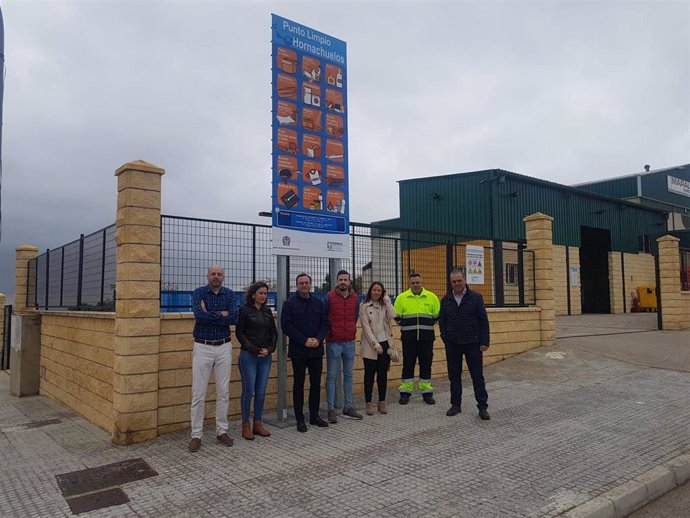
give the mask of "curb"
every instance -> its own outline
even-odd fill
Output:
[[[690,480],[690,453],[685,453],[660,466],[647,471],[620,485],[590,500],[559,515],[564,518],[623,518],[643,505],[659,497]]]

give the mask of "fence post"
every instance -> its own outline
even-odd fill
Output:
[[[61,248],[61,259],[60,282],[60,294],[59,305],[61,309],[63,306],[64,280],[64,251],[65,247],[63,245]]]
[[[15,253],[15,296],[14,313],[20,313],[27,310],[28,282],[28,262],[38,256],[38,247],[28,244],[23,244],[16,248]]]
[[[503,249],[503,242],[499,240],[493,240],[493,271],[495,290],[494,304],[500,307],[505,305],[504,282],[504,272]]]
[[[449,292],[452,290],[452,286],[450,282],[450,273],[455,267],[454,248],[454,244],[449,240],[447,240],[446,245],[446,273],[445,277],[447,286],[446,287],[446,291]]]
[[[256,271],[257,261],[256,254],[257,250],[256,243],[256,225],[252,225],[252,283],[257,283],[256,275]]]
[[[5,334],[5,321],[4,323],[5,315],[5,308],[6,296],[2,293],[0,293],[0,347],[2,347],[2,350],[0,350],[0,370],[4,368],[4,356]]]
[[[679,330],[683,329],[684,312],[682,307],[680,277],[680,262],[679,239],[668,234],[657,239],[658,247],[658,262],[659,280],[657,288],[658,299],[657,303],[661,311],[662,326],[664,330]]]
[[[517,250],[518,264],[517,268],[518,282],[518,301],[520,306],[525,306],[525,286],[524,263],[524,250],[527,245],[523,242],[519,242],[517,246]]]
[[[50,249],[46,249],[46,264],[45,293],[45,309],[48,310],[49,308],[49,296],[50,274]]]
[[[553,283],[553,252],[552,231],[553,217],[540,213],[536,213],[522,219],[525,224],[528,249],[532,250],[534,254],[535,305],[541,308],[540,319],[541,331],[540,335],[541,345],[553,345],[555,341],[555,305]]]
[[[394,270],[395,268],[395,291],[396,295],[400,293],[401,280],[400,276],[399,263],[402,268],[402,259],[401,252],[399,244],[399,239],[395,237],[394,243],[395,249],[394,253],[395,261]]]
[[[104,228],[102,232],[102,246],[101,275],[100,298],[100,306],[102,307],[104,303],[105,272],[106,252],[106,234],[107,228]]]
[[[116,307],[114,348],[113,399],[114,422],[112,440],[116,444],[128,444],[156,438],[158,425],[158,387],[160,324],[160,276],[161,268],[160,253],[161,225],[160,202],[161,179],[165,170],[140,160],[122,165],[115,173],[118,181],[116,228]]]
[[[77,295],[77,310],[81,310],[82,302],[83,269],[84,243],[84,234],[80,234],[79,247],[78,272]]]

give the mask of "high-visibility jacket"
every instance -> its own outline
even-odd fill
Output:
[[[409,289],[402,293],[396,298],[394,306],[396,314],[396,320],[399,324],[401,328],[401,337],[403,341],[413,340],[422,341],[432,341],[435,339],[434,324],[438,317],[440,308],[439,300],[435,294],[423,288],[420,294],[416,295]]]

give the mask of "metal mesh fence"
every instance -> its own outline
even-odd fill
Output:
[[[82,235],[79,239],[55,249],[47,251],[28,262],[29,268],[27,286],[27,306],[46,309],[114,310],[115,290],[115,224],[88,235]]]
[[[683,291],[690,291],[690,249],[686,249],[680,248],[680,267],[681,289]]]
[[[351,272],[354,288],[363,295],[374,280],[382,282],[393,297],[407,289],[409,276],[413,271],[422,274],[425,287],[441,296],[449,289],[448,274],[455,267],[467,272],[467,246],[472,247],[470,257],[477,258],[473,278],[482,282],[469,283],[472,288],[482,293],[489,306],[514,306],[534,304],[534,282],[532,253],[516,242],[491,242],[487,240],[470,240],[457,236],[353,223],[350,228],[351,254],[349,258],[340,260],[340,267]],[[171,216],[162,216],[161,311],[189,311],[192,290],[205,283],[208,265],[219,264],[225,268],[225,286],[241,294],[251,283],[261,280],[268,282],[271,293],[277,290],[277,261],[271,250],[271,226]],[[312,277],[315,294],[324,293],[331,289],[328,258],[291,256],[289,260],[289,281],[293,290],[295,277],[303,271]]]
[[[481,293],[489,306],[520,306],[534,303],[534,256],[520,243],[470,239],[454,235],[353,223],[350,228],[351,256],[339,261],[339,267],[351,272],[354,288],[363,295],[373,281],[382,281],[393,298],[408,288],[409,275],[414,272],[422,274],[425,288],[441,296],[449,290],[448,277],[452,269],[459,268],[466,272],[470,286]],[[271,293],[277,290],[277,261],[271,250],[272,228],[268,225],[262,225],[162,215],[161,223],[161,311],[189,311],[191,292],[204,283],[209,264],[220,264],[226,271],[225,285],[238,293],[243,293],[251,283],[261,280],[268,282]],[[115,226],[111,225],[56,249],[47,251],[29,262],[27,305],[45,309],[114,310],[115,292]],[[292,288],[296,276],[303,271],[311,275],[316,294],[330,291],[329,261],[326,257],[289,257],[289,278]]]

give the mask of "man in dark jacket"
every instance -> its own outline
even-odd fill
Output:
[[[298,432],[307,432],[303,410],[304,400],[304,385],[306,370],[309,370],[310,385],[309,402],[310,424],[325,428],[329,424],[319,416],[322,367],[324,351],[324,340],[329,330],[329,322],[325,304],[311,294],[312,279],[307,273],[300,273],[296,279],[297,292],[284,302],[281,314],[281,329],[289,337],[288,356],[291,360],[293,369],[293,403]]]
[[[490,337],[488,317],[481,294],[467,288],[464,271],[456,269],[450,275],[452,290],[442,298],[439,316],[439,326],[442,339],[445,345],[449,380],[451,384],[451,408],[447,411],[446,416],[454,416],[461,412],[462,386],[461,382],[462,358],[464,354],[472,380],[480,418],[489,421],[488,399],[483,372],[483,352],[489,348]]]

